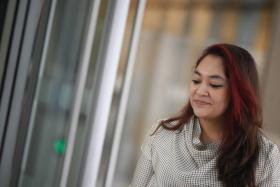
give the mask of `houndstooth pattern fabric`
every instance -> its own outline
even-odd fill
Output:
[[[219,145],[218,143],[203,144],[199,139],[201,131],[199,122],[193,118],[189,124],[185,125],[181,132],[176,132],[167,130],[161,127],[151,137],[150,133],[154,131],[157,124],[152,128],[146,137],[141,148],[142,153],[138,161],[134,176],[132,180],[131,187],[195,187],[199,186],[208,187],[223,187],[222,183],[218,179],[218,173],[216,167],[217,153]],[[256,172],[256,181],[258,187],[280,187],[280,154],[277,146],[268,139],[262,135],[259,135],[260,143],[260,152]]]

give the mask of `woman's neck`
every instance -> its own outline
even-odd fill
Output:
[[[223,134],[223,129],[224,125],[223,120],[219,119],[213,120],[203,119],[199,118],[199,120],[201,127],[201,131],[200,140],[205,144],[216,142],[220,142],[222,138]]]

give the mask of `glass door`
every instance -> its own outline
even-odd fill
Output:
[[[82,65],[83,67],[82,59],[87,33],[93,2],[89,0],[82,0],[78,1],[74,0],[54,0],[49,7],[43,6],[42,8],[50,8],[45,37],[43,43],[43,48],[40,60],[39,74],[32,103],[32,107],[24,149],[24,155],[22,160],[19,186],[27,187],[48,186],[59,186],[62,172],[69,135],[69,131],[72,124],[73,115],[77,116],[82,115],[78,109],[78,115],[73,113],[75,105],[78,84],[81,84],[80,80]],[[84,73],[88,73],[84,69]]]
[[[109,125],[113,97],[120,82],[118,71],[123,71],[128,63],[132,64],[135,49],[133,53],[129,48],[135,48],[137,42],[130,42],[133,35],[130,30],[136,30],[131,28],[138,27],[138,32],[132,31],[139,36],[140,23],[127,25],[127,20],[129,16],[130,0],[97,0],[93,1],[87,0],[24,0],[19,2],[16,14],[16,26],[20,26],[21,30],[15,29],[19,35],[12,35],[13,42],[17,44],[17,50],[10,54],[13,61],[12,81],[5,80],[10,86],[9,92],[5,90],[6,95],[10,95],[5,112],[5,118],[1,119],[5,125],[5,137],[3,142],[4,148],[0,166],[0,186],[35,187],[39,186],[46,187],[102,186],[106,178],[112,179],[105,184],[113,184],[114,169],[107,175],[108,165],[115,165],[116,158],[105,155],[111,162],[103,166],[103,161],[106,137],[109,131],[117,134],[114,128],[121,129],[123,113],[116,124]],[[119,144],[110,145],[116,157]],[[137,7],[142,7],[140,19],[144,9],[144,4],[137,6],[134,0],[132,5],[133,9]],[[127,54],[121,56],[124,41],[125,49]],[[131,75],[132,65],[126,72]],[[121,133],[113,138],[120,140]],[[129,81],[124,88],[128,90]],[[126,64],[118,65],[121,60]],[[125,106],[125,100],[120,105]]]
[[[5,160],[9,161],[12,172],[10,181],[6,178],[7,186],[33,187],[42,186],[51,187],[86,186],[95,186],[99,170],[108,118],[123,40],[130,0],[111,0],[98,0],[94,1],[86,0],[77,1],[73,0],[43,0],[39,2],[35,0],[26,1],[25,5],[27,25],[23,29],[23,38],[21,55],[25,55],[25,69],[19,66],[18,71],[26,73],[26,81],[22,80],[25,85],[19,86],[19,77],[15,81],[15,88],[21,88],[22,95],[19,99],[20,105],[16,104],[14,96],[12,99],[13,108],[17,109],[18,116],[14,117],[15,113],[11,112],[7,119],[16,119],[13,124],[7,123],[8,131],[12,126],[14,130],[10,132],[9,136],[16,144],[9,154],[5,151]],[[29,26],[34,29],[34,34],[30,34],[33,38],[28,40]],[[36,7],[38,17],[31,14]],[[30,51],[24,50],[27,44],[31,45]],[[5,141],[6,147],[10,145],[9,141]],[[4,174],[4,167],[0,171]],[[16,61],[20,64],[21,58]]]

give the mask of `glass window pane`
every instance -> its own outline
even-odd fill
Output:
[[[76,134],[76,139],[74,144],[74,148],[72,157],[70,169],[68,178],[67,187],[74,187],[81,186],[81,182],[83,171],[82,173],[85,160],[85,154],[87,150],[88,142],[87,137],[91,127],[88,120],[90,119],[91,113],[91,100],[94,94],[95,88],[94,81],[95,81],[94,77],[96,70],[96,62],[101,51],[102,38],[104,38],[106,33],[104,32],[109,8],[109,0],[102,0],[99,9],[99,13],[97,21],[96,29],[91,55],[91,61],[89,65],[85,88],[83,96],[80,117],[79,116],[78,126]]]
[[[108,176],[108,171],[113,168],[109,168],[110,161],[112,154],[114,139],[117,129],[116,125],[116,120],[118,115],[120,104],[120,99],[124,85],[125,74],[127,71],[128,62],[128,58],[131,42],[133,32],[133,28],[136,14],[137,4],[138,0],[131,0],[126,24],[120,59],[118,66],[118,70],[116,79],[114,87],[114,91],[113,95],[109,118],[108,125],[106,133],[105,142],[104,141],[102,156],[98,176],[97,187],[102,187],[106,185],[106,181]],[[115,181],[114,184],[115,186]]]
[[[78,75],[78,71],[81,65],[81,56],[87,28],[92,1],[88,0],[59,0],[52,3],[56,3],[53,22],[47,27],[52,27],[49,41],[45,41],[45,45],[49,42],[46,48],[46,57],[43,56],[40,65],[40,77],[38,82],[34,101],[33,102],[31,118],[28,131],[20,179],[20,186],[32,187],[43,186],[57,186],[59,185],[67,141],[72,108]]]

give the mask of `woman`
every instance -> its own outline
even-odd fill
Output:
[[[277,146],[264,136],[261,130],[262,124],[260,100],[258,84],[258,77],[255,63],[253,58],[246,50],[234,45],[226,44],[217,44],[207,48],[197,62],[194,69],[192,80],[190,84],[190,98],[179,114],[168,119],[161,120],[146,138],[142,147],[142,154],[138,162],[131,186],[135,187],[156,186],[162,187],[185,186],[211,186],[215,187],[222,186],[231,187],[280,186],[280,155]]]

